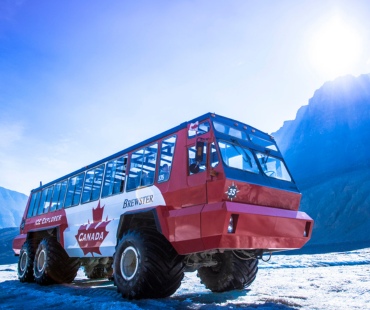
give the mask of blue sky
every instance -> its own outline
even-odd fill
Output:
[[[0,186],[28,194],[31,189],[75,170],[204,113],[213,112],[239,120],[270,133],[279,129],[285,120],[294,119],[299,107],[308,103],[314,92],[326,81],[345,74],[359,75],[370,72],[370,1],[345,1],[267,1],[236,0],[172,1],[112,1],[0,0]]]

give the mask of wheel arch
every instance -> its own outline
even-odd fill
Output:
[[[61,242],[60,238],[59,227],[57,226],[55,227],[50,227],[45,229],[37,230],[33,230],[28,232],[27,235],[27,239],[25,240],[31,240],[31,239],[39,241],[46,237],[55,237],[59,243],[60,242]]]
[[[121,215],[117,231],[117,242],[121,239],[125,232],[131,229],[136,229],[142,227],[152,227],[156,229],[159,233],[163,234],[161,223],[158,213],[156,208],[151,208],[149,209],[135,210],[127,212]]]

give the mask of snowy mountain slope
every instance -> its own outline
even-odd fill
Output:
[[[370,74],[358,77],[346,76],[324,84],[309,101],[308,105],[301,108],[298,112],[295,120],[286,122],[274,135],[292,173],[303,195],[301,209],[309,214],[315,221],[312,238],[308,245],[319,244],[336,244],[346,242],[363,242],[370,245],[370,146],[368,142],[370,138]]]
[[[28,196],[21,193],[0,187],[0,228],[11,227],[18,227],[21,221],[22,216],[27,202]]]
[[[9,264],[18,262],[18,257],[14,256],[14,253],[12,249],[12,243],[15,236],[19,234],[19,228],[13,227],[9,227],[11,228],[6,228],[0,229],[0,249],[1,247],[0,256],[0,265],[3,264]]]
[[[88,280],[80,269],[77,277],[73,283],[69,285],[40,286],[35,284],[20,283],[17,279],[16,272],[16,264],[6,265],[0,265],[0,309],[55,309],[87,310],[104,309],[231,309],[258,309],[262,310],[275,309],[285,310],[292,309],[324,309],[328,310],[349,309],[367,309],[370,302],[370,280],[369,276],[370,268],[370,248],[356,251],[330,254],[312,255],[273,256],[270,262],[260,262],[258,277],[247,290],[222,293],[212,293],[201,284],[195,273],[187,273],[181,286],[175,294],[168,298],[131,301],[122,298],[116,291],[112,281],[104,280]]]
[[[303,195],[301,208],[309,213],[311,217],[315,219],[315,229],[310,244],[352,243],[355,247],[355,242],[370,245],[370,169],[364,169],[362,170],[357,170],[333,176],[318,183],[302,190]]]
[[[347,76],[326,83],[314,93],[307,106],[301,107],[298,112],[295,120],[286,122],[274,135],[285,158],[296,179],[302,183],[310,180],[314,177],[328,176],[363,167],[370,168],[369,160],[370,144],[366,142],[370,139],[370,73],[359,77]]]

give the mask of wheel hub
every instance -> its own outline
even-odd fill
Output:
[[[136,275],[138,267],[138,254],[137,250],[133,247],[129,245],[124,251],[121,257],[120,263],[120,267],[121,273],[123,278],[127,281],[131,280]]]
[[[23,274],[26,269],[27,263],[27,258],[28,256],[26,252],[23,252],[21,257],[20,260],[19,267],[22,274]]]
[[[45,250],[41,250],[37,258],[36,267],[38,272],[40,273],[44,271],[46,263],[46,254]]]

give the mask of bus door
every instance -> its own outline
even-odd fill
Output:
[[[197,205],[207,203],[206,183],[207,183],[207,139],[198,138],[196,141],[196,144],[192,144],[187,146],[188,158],[187,185],[188,185],[187,197],[186,197],[183,205]]]

